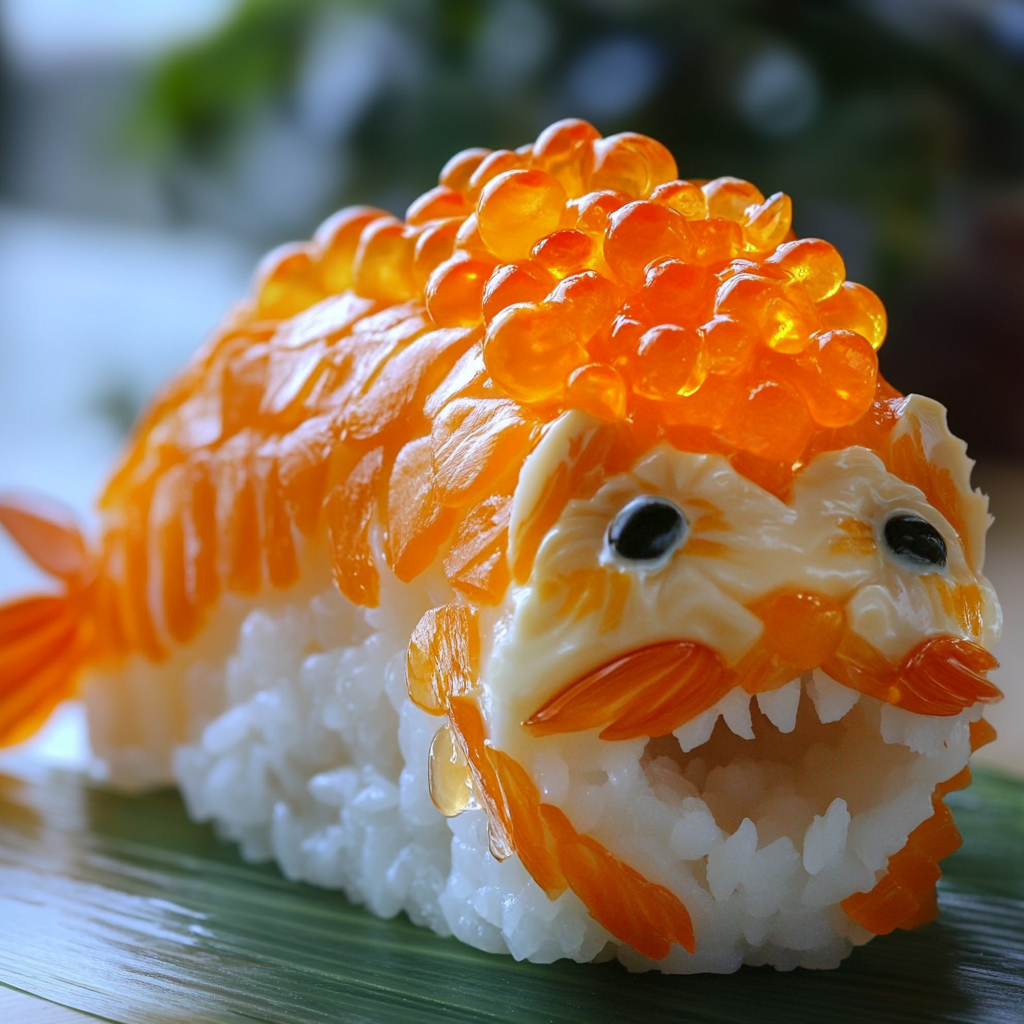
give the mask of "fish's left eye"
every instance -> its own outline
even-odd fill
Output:
[[[635,562],[656,562],[666,557],[684,541],[688,530],[688,522],[682,510],[668,499],[656,497],[641,497],[629,502],[614,518],[609,528],[607,538],[609,546],[620,558]]]
[[[894,554],[916,566],[925,567],[944,568],[947,562],[947,548],[944,540],[937,528],[923,518],[910,514],[898,514],[890,517],[885,523],[884,534],[887,545]]]

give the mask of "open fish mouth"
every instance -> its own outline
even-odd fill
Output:
[[[939,796],[948,782],[963,776],[972,750],[991,731],[981,720],[983,705],[999,693],[983,676],[992,657],[964,640],[941,651],[963,655],[955,685],[926,684],[911,671],[896,688],[890,676],[888,696],[919,705],[942,707],[942,714],[921,714],[844,684],[820,667],[804,671],[784,685],[754,695],[738,684],[710,649],[681,642],[630,652],[568,686],[523,724],[538,737],[560,733],[562,758],[547,744],[534,770],[544,798],[560,805],[580,831],[587,832],[644,875],[676,892],[693,916],[699,951],[702,934],[730,935],[734,943],[762,949],[834,949],[837,943],[857,943],[899,924],[916,924],[933,917],[936,862],[958,845],[958,835]],[[893,855],[906,850],[895,897],[881,882],[899,866]],[[630,667],[646,669],[629,689],[639,702],[620,688]],[[862,664],[857,679],[869,689],[868,667]],[[669,694],[663,706],[652,700],[653,693]],[[646,721],[641,721],[639,703],[647,705]],[[918,650],[918,662],[930,660]]]

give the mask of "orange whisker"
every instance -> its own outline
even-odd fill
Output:
[[[663,735],[681,726],[715,704],[732,687],[732,675],[725,668],[718,654],[702,644],[688,641],[669,641],[630,651],[593,670],[563,689],[526,720],[523,725],[539,736],[601,728],[600,738],[608,740],[624,740],[640,736]]]
[[[919,644],[906,656],[898,667],[894,666],[870,643],[855,633],[847,632],[835,654],[822,666],[827,673],[840,682],[858,691],[914,713],[942,717],[952,716],[977,702],[992,703],[1002,698],[1001,692],[984,675],[998,666],[998,662],[987,650],[969,640],[948,636],[931,637]]]

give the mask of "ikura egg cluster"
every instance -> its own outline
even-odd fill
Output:
[[[673,157],[658,141],[630,132],[604,138],[585,121],[565,119],[517,151],[469,149],[453,157],[441,172],[439,185],[411,204],[405,221],[365,206],[343,211],[323,224],[311,245],[278,250],[259,278],[259,304],[268,315],[287,316],[343,289],[389,304],[420,300],[437,326],[482,329],[484,363],[493,381],[515,401],[544,413],[578,407],[608,422],[624,419],[707,431],[733,449],[784,464],[798,459],[816,430],[850,426],[870,408],[876,394],[877,356],[886,332],[885,310],[869,288],[845,280],[844,263],[835,248],[820,239],[794,237],[791,200],[782,192],[766,197],[751,183],[727,176],[704,182],[680,180]]]

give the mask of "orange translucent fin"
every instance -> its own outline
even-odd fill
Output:
[[[489,755],[500,781],[507,817],[510,823],[515,851],[531,876],[552,900],[558,898],[569,884],[559,862],[557,845],[541,814],[542,807],[538,789],[524,768],[516,761],[502,751],[491,749]]]
[[[549,735],[600,728],[601,739],[616,740],[668,734],[712,706],[733,686],[732,675],[725,668],[718,654],[702,644],[688,641],[668,641],[631,651],[591,671],[562,690],[529,717],[523,724],[535,735]]]
[[[73,693],[75,678],[83,653],[83,629],[81,607],[67,597],[32,596],[0,606],[0,747],[27,739],[41,726],[55,706]]]
[[[53,577],[73,582],[81,581],[91,568],[85,543],[72,513],[65,506],[36,495],[0,495],[0,524],[30,559],[45,572]]]
[[[651,882],[612,854],[591,837],[577,833],[564,813],[553,805],[541,804],[541,815],[557,846],[560,867],[569,884],[596,920],[615,936],[652,960],[660,960],[668,955],[672,944],[680,944],[692,954],[695,949],[695,939],[691,917],[682,902],[665,887]]]
[[[842,909],[853,920],[875,934],[887,934],[897,928],[910,929],[934,919],[938,913],[934,887],[941,874],[937,863],[960,847],[961,838],[952,816],[942,800],[942,794],[958,787],[961,774],[937,787],[933,800],[934,813],[911,832],[904,847],[889,858],[886,873],[870,892],[854,894],[841,902]]]
[[[375,608],[379,602],[379,575],[375,564],[370,541],[370,525],[380,484],[384,452],[378,447],[363,457],[350,473],[347,480],[332,492],[326,503],[326,510],[330,543],[333,578],[341,593],[356,604]]]
[[[969,724],[971,751],[976,751],[994,741],[997,737],[997,731],[986,719],[980,719]]]

